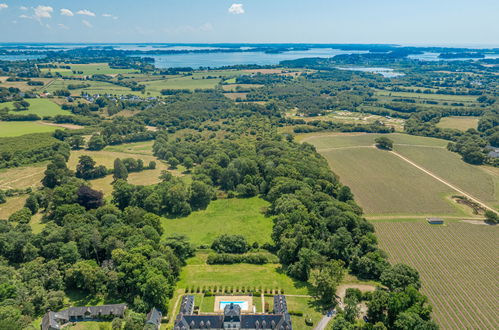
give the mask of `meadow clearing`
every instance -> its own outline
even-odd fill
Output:
[[[41,117],[47,116],[66,115],[71,115],[71,112],[63,110],[59,105],[53,102],[49,99],[35,98],[37,99],[26,99],[30,105],[27,110],[17,111],[11,111],[11,113],[16,114],[35,114]],[[1,108],[6,107],[12,110],[14,109],[13,102],[7,102],[2,104],[1,103]]]
[[[233,234],[237,233],[246,237],[248,243],[258,242],[259,244],[270,243],[273,223],[271,218],[267,217],[262,213],[269,204],[269,203],[257,197],[252,198],[242,199],[235,198],[231,199],[220,199],[211,202],[206,210],[195,211],[185,218],[171,219],[164,219],[162,223],[166,235],[179,234],[186,235],[193,244],[198,245],[210,245],[217,236],[224,234]]]
[[[364,209],[368,216],[408,216],[412,215],[425,216],[457,216],[466,217],[473,216],[470,211],[452,201],[451,196],[460,194],[455,190],[402,159],[395,154],[373,147],[374,140],[379,134],[307,134],[298,136],[299,140],[313,144],[317,149],[330,163],[332,170],[340,176],[340,180],[351,188],[358,202]],[[499,204],[499,180],[497,174],[484,166],[474,166],[464,163],[457,154],[445,150],[447,142],[443,140],[395,133],[387,135],[395,142],[394,151],[476,198],[492,207]]]
[[[24,122],[4,121],[0,121],[0,137],[14,137],[34,133],[44,133],[51,132],[55,131],[58,127],[44,124],[36,121],[34,122],[29,121]]]
[[[42,68],[41,71],[43,73],[47,73],[49,72],[53,74],[57,73],[63,76],[87,76],[96,74],[100,74],[111,75],[133,73],[138,71],[131,69],[120,69],[110,68],[108,63],[91,63],[83,64],[61,63],[50,63],[52,64],[64,66],[65,67],[69,65],[70,69],[64,68]]]
[[[441,128],[458,129],[458,130],[465,131],[471,128],[477,128],[480,117],[468,116],[453,116],[449,117],[445,117],[441,119],[437,126]]]
[[[499,291],[497,284],[497,260],[499,256],[497,245],[498,226],[480,225],[454,221],[446,221],[446,225],[430,225],[424,220],[373,221],[380,243],[380,247],[388,253],[390,262],[395,263],[404,263],[416,268],[420,272],[422,283],[422,292],[427,295],[433,306],[433,316],[442,329],[499,329],[499,314],[497,308],[497,298]]]

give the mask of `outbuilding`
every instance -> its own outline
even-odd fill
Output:
[[[428,223],[431,224],[444,224],[444,220],[441,218],[437,218],[431,217],[433,218],[427,218]]]

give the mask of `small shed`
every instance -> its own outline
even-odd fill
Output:
[[[428,223],[431,224],[444,224],[444,220],[441,218],[437,218],[431,217],[433,218],[427,218]]]

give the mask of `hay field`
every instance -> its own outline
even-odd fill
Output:
[[[457,129],[463,131],[465,131],[471,128],[477,128],[480,117],[467,116],[454,116],[450,117],[446,117],[441,119],[437,126],[441,128]]]

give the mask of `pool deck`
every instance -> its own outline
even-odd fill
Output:
[[[242,309],[241,312],[250,313],[254,312],[253,311],[253,301],[252,303],[253,297],[251,296],[215,296],[214,311],[214,312],[219,313],[223,312],[223,311],[220,307],[222,302],[246,302],[247,309]]]

